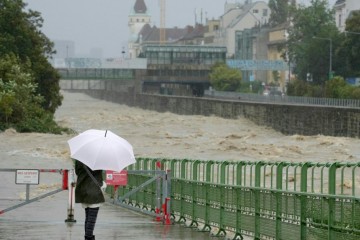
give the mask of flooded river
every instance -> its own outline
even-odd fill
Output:
[[[267,127],[257,125],[243,118],[235,119],[226,119],[214,117],[178,115],[170,113],[160,113],[99,100],[80,93],[63,92],[64,98],[63,105],[56,111],[56,119],[60,125],[68,127],[78,132],[93,128],[98,129],[108,129],[128,140],[133,146],[136,157],[166,158],[210,160],[247,161],[276,161],[299,162],[309,161],[314,162],[358,162],[360,158],[359,148],[360,140],[351,138],[322,136],[304,136],[298,135],[286,136]],[[39,168],[48,166],[61,168],[69,167],[70,161],[67,140],[75,135],[60,135],[33,133],[18,133],[11,129],[0,133],[0,168],[34,167]]]

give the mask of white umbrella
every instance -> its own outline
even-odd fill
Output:
[[[111,170],[119,172],[128,166],[136,162],[131,144],[129,142],[108,130],[100,130],[90,129],[69,140],[68,141],[72,158],[80,161],[93,170]]]

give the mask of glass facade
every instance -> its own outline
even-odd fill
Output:
[[[254,58],[254,49],[253,44],[255,37],[256,39],[256,34],[259,30],[254,28],[252,29],[245,29],[241,31],[236,31],[235,36],[235,59],[240,60],[253,60]],[[244,70],[242,70],[242,76],[245,81],[251,81],[253,77],[253,75],[252,71]]]
[[[96,68],[59,68],[61,69],[57,69],[62,79],[112,79],[116,80],[117,79],[134,79],[135,77],[135,70],[131,69],[116,69]]]
[[[212,65],[218,62],[225,62],[226,54],[226,47],[210,46],[203,46],[195,45],[197,46],[187,45],[144,45],[143,48],[143,57],[147,58],[148,63],[149,65],[182,64],[191,64]]]
[[[253,41],[256,37],[255,34],[259,31],[256,29],[245,29],[241,31],[236,31],[235,40],[236,44],[235,45],[235,58],[238,59],[245,60],[249,60],[253,59]]]

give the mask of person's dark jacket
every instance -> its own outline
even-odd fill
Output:
[[[93,171],[85,165],[79,161],[75,160],[75,172],[77,176],[77,179],[75,191],[75,202],[77,203],[94,204],[101,203],[105,202],[104,196],[100,188],[93,180],[86,171],[84,167],[88,168],[91,173],[97,181],[101,187],[103,183],[102,170],[97,170]]]

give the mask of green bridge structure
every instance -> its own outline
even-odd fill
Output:
[[[360,163],[342,163],[338,162],[324,163],[316,163],[308,162],[300,163],[282,162],[212,161],[181,159],[138,158],[136,164],[127,169],[132,170],[156,170],[159,162],[161,162],[161,169],[167,171],[171,180],[170,202],[171,206],[171,216],[174,222],[181,223],[186,227],[196,228],[200,231],[209,231],[209,235],[216,237],[225,237],[229,239],[243,239],[246,235],[256,239],[335,239],[360,239],[360,190],[359,185]],[[121,198],[122,202],[138,208],[156,211],[156,183],[141,188],[143,189],[125,199]],[[128,193],[153,177],[148,174],[129,174],[128,179],[128,184],[117,189],[120,196]],[[107,191],[112,194],[115,190],[111,188]]]

